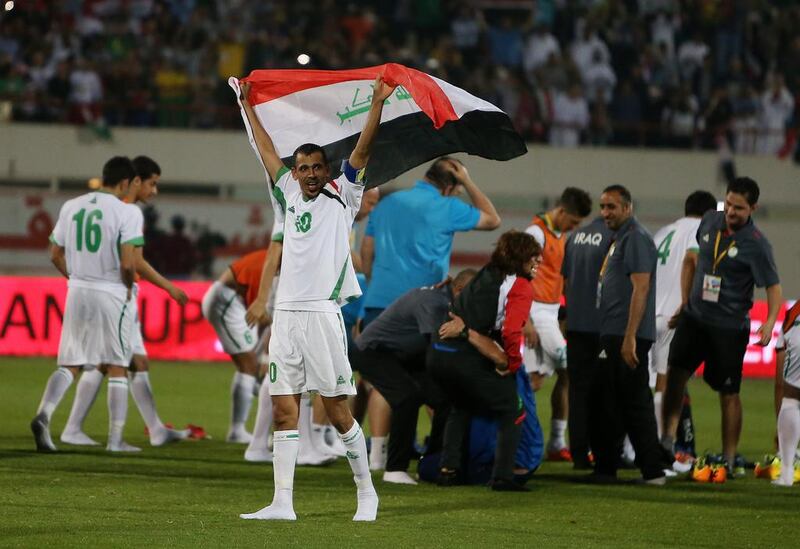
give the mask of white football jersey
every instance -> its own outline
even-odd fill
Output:
[[[670,317],[675,313],[681,302],[681,273],[683,260],[687,251],[692,250],[697,251],[699,247],[696,238],[696,234],[701,218],[684,217],[660,229],[654,237],[658,255],[656,277],[656,315]]]
[[[69,200],[62,207],[55,227],[50,237],[51,242],[64,248],[69,276],[68,287],[81,287],[106,290],[125,298],[127,290],[121,278],[119,248],[121,244],[143,245],[143,215],[139,208],[130,204],[126,204],[110,192],[96,191]]]
[[[795,304],[791,309],[787,310],[782,329],[779,333],[776,345],[776,349],[786,351],[783,373],[784,375],[784,382],[789,384],[796,388],[800,388],[800,305]]]
[[[283,232],[283,252],[275,308],[279,310],[339,312],[339,306],[360,296],[361,292],[352,263],[349,237],[355,216],[359,209],[364,187],[362,182],[363,170],[357,172],[351,168],[344,170],[341,176],[325,185],[320,193],[314,200],[306,201],[297,182],[289,170],[279,172],[278,180],[272,189],[275,200],[281,205],[285,218]]]

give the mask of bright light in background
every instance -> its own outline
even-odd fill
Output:
[[[5,11],[10,11],[14,8],[15,4],[14,1],[10,1],[10,0],[4,4]]]
[[[102,185],[102,181],[100,178],[94,177],[95,178],[90,178],[88,181],[88,188],[94,190],[99,189]]]
[[[717,204],[717,211],[724,211],[724,201],[718,201]]]
[[[310,55],[304,53],[297,56],[297,62],[301,65],[307,65],[310,61]]]

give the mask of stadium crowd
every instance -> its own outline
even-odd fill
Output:
[[[0,15],[0,100],[11,105],[11,118],[20,121],[87,123],[100,127],[115,126],[212,128],[239,127],[238,112],[230,106],[225,79],[258,68],[300,67],[298,54],[308,55],[306,68],[336,69],[368,66],[391,61],[414,67],[444,79],[503,108],[526,139],[558,146],[592,145],[714,147],[720,135],[726,135],[736,152],[788,155],[794,151],[795,108],[800,81],[800,7],[782,0],[729,0],[710,2],[679,0],[397,1],[248,2],[242,1],[86,0],[67,2],[18,2]]]

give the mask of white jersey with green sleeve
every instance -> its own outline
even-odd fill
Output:
[[[364,188],[363,170],[355,170],[345,161],[341,176],[325,185],[319,195],[313,200],[305,200],[297,182],[286,168],[279,172],[276,183],[272,188],[273,196],[285,214],[283,237],[283,253],[275,306],[276,310],[339,312],[339,306],[359,297],[361,292],[351,260],[349,236],[355,216],[359,209]]]
[[[55,227],[50,237],[51,242],[64,248],[69,276],[68,287],[80,287],[102,290],[113,293],[125,300],[127,289],[122,280],[120,265],[120,244],[144,245],[142,212],[138,207],[124,202],[108,192],[96,191],[69,200],[62,207]]]
[[[701,218],[683,217],[662,228],[655,234],[654,241],[657,247],[658,254],[656,276],[656,316],[664,316],[671,317],[677,310],[681,302],[681,275],[683,260],[687,251],[697,251],[699,247],[697,241],[696,234]]]

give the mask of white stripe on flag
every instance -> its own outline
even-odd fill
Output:
[[[491,103],[472,95],[466,91],[438,78],[430,76],[442,89],[450,101],[456,114],[460,118],[465,114],[469,112],[478,110],[482,111],[499,112],[504,112]]]

